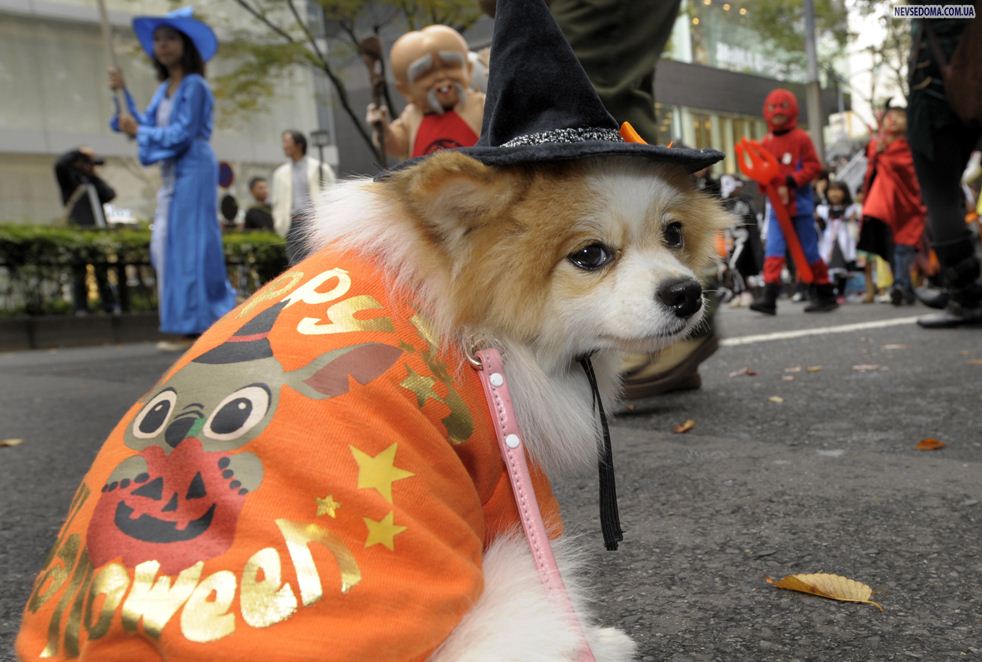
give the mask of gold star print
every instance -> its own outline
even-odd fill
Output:
[[[365,549],[377,544],[381,544],[391,551],[394,551],[394,537],[399,534],[407,530],[407,527],[394,524],[394,512],[389,512],[381,521],[375,521],[369,518],[362,518],[368,530],[368,536],[365,543]]]
[[[359,468],[357,488],[376,489],[388,502],[392,503],[392,482],[413,476],[416,474],[394,466],[394,461],[397,448],[395,443],[374,457],[370,456],[353,446],[349,447]]]
[[[433,388],[436,382],[435,379],[416,373],[411,367],[407,365],[408,376],[400,383],[401,387],[412,392],[416,395],[419,407],[422,407],[429,398],[441,400]]]
[[[317,505],[317,510],[316,515],[321,516],[326,514],[332,518],[336,518],[336,510],[341,507],[341,503],[334,500],[333,495],[328,495],[323,498],[315,498]]]

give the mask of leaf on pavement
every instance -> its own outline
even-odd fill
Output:
[[[673,432],[681,434],[685,433],[689,431],[694,428],[696,424],[693,419],[689,419],[681,423],[673,426]]]
[[[741,368],[742,369],[729,373],[729,377],[731,378],[739,376],[747,376],[749,377],[756,376],[758,373],[754,370],[748,367]]]
[[[765,580],[778,588],[815,595],[838,601],[853,602],[874,605],[883,612],[883,607],[870,599],[873,591],[868,585],[842,576],[828,573],[816,573],[812,574],[802,574],[788,575],[777,581],[765,576]]]
[[[924,451],[938,450],[945,447],[946,443],[934,438],[925,438],[918,443],[915,447],[917,450]]]
[[[8,438],[6,439],[0,439],[0,448],[7,447],[12,447],[17,446],[23,443],[25,441],[21,438]]]
[[[771,396],[767,399],[771,402],[776,403],[778,404],[783,403],[784,399],[780,396]]]
[[[881,366],[877,364],[859,364],[851,366],[854,371],[862,372],[873,371],[880,370]]]
[[[816,373],[822,371],[822,367],[821,365],[817,365],[815,366],[810,366],[806,367],[806,371],[810,373]]]

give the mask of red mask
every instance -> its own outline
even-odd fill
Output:
[[[765,100],[763,108],[763,116],[770,130],[785,130],[795,128],[799,110],[796,98],[792,92],[781,87],[770,92]],[[782,123],[774,124],[774,115],[784,115],[787,119]]]

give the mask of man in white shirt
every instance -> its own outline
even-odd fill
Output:
[[[307,155],[307,141],[305,135],[297,130],[287,130],[282,133],[283,152],[290,160],[275,170],[272,183],[272,212],[275,231],[287,239],[287,254],[291,264],[302,258],[301,249],[298,244],[308,209],[316,196],[336,180],[331,167]]]

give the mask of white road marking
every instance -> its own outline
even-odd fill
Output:
[[[814,328],[791,331],[777,332],[721,339],[720,343],[724,346],[732,346],[798,338],[816,335],[825,335],[912,324],[918,320],[917,316],[835,326]]]

